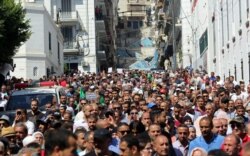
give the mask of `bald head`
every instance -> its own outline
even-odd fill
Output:
[[[163,135],[158,135],[155,139],[153,145],[153,147],[157,155],[166,156],[168,155],[169,151],[169,143],[167,137]]]

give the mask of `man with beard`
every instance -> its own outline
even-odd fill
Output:
[[[189,149],[189,153],[196,147],[200,147],[207,151],[209,151],[215,149],[219,149],[221,146],[224,140],[224,137],[220,135],[214,134],[212,131],[213,125],[212,120],[208,117],[203,117],[200,121],[199,123],[201,132],[202,135],[199,137],[190,142]]]
[[[44,115],[43,113],[38,110],[39,101],[36,99],[32,99],[31,102],[31,111],[27,113],[28,119],[30,121],[34,123],[36,123],[37,120],[42,118]]]
[[[87,129],[88,127],[87,131],[94,131],[96,128],[96,124],[97,120],[98,120],[96,116],[92,114],[93,115],[91,115],[87,118],[87,122],[88,126]]]
[[[182,124],[181,124],[177,129],[178,138],[173,144],[174,149],[177,156],[187,156],[188,152],[189,143],[188,139],[189,133],[189,129],[186,125]]]

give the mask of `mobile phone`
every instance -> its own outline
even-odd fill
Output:
[[[21,111],[17,111],[17,115],[21,115]]]
[[[114,116],[114,112],[110,111],[108,111],[105,113],[105,117],[108,118],[110,116]]]

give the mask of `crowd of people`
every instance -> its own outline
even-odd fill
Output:
[[[65,94],[60,95],[60,102],[55,99],[45,104],[45,110],[39,110],[39,100],[31,98],[30,105],[31,110],[16,109],[14,122],[6,115],[0,117],[0,155],[35,156],[33,155],[50,156],[114,156],[118,155],[125,156],[250,156],[250,102],[250,85],[242,81],[236,81],[232,75],[223,79],[212,72],[208,74],[201,72],[182,69],[175,71],[149,71],[129,70],[116,72],[84,73],[77,72],[70,75],[46,77],[41,78],[40,81],[53,81],[56,86],[61,86],[65,88]],[[1,105],[7,102],[12,92],[16,89],[13,84],[23,82],[23,80],[13,78],[1,86]]]

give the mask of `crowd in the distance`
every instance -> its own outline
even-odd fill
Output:
[[[14,121],[4,114],[0,119],[0,155],[35,156],[33,155],[50,156],[114,156],[118,155],[125,156],[250,156],[250,102],[250,85],[242,81],[236,81],[232,75],[223,79],[212,72],[208,74],[202,72],[179,69],[175,71],[150,71],[128,70],[122,72],[102,73],[75,73],[58,77],[54,76],[48,78],[44,77],[39,81],[53,81],[56,86],[61,86],[65,88],[65,94],[60,94],[60,101],[53,99],[45,105],[45,110],[40,110],[38,100],[33,98],[30,102],[31,111],[20,108],[16,110]],[[14,89],[13,84],[23,81],[13,78],[1,86],[0,106],[5,105]]]

